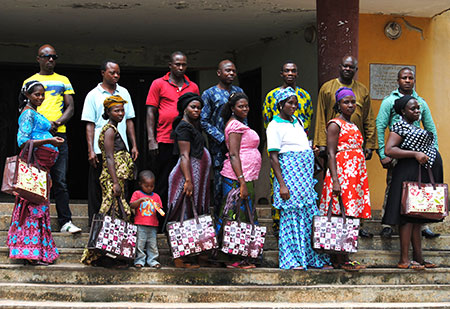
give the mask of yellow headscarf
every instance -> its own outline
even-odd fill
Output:
[[[113,106],[118,105],[122,105],[127,103],[127,101],[122,98],[122,97],[118,95],[114,95],[105,99],[103,103],[105,109],[108,109]]]

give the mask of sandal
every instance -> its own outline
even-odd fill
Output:
[[[157,263],[159,264],[156,264],[152,266],[151,267],[151,268],[160,269],[162,267],[161,264]]]
[[[241,268],[240,267],[240,263],[242,262],[234,262],[236,263],[228,264],[227,263],[226,268],[235,269]]]
[[[335,268],[331,265],[325,265],[322,267],[318,269],[327,270],[331,270]]]
[[[145,266],[141,264],[135,264],[135,266],[134,264],[135,268],[142,268]]]
[[[367,267],[361,264],[357,261],[348,261],[346,262],[340,266],[340,268],[349,271],[358,271],[358,270],[366,268]]]
[[[239,268],[244,269],[249,269],[256,268],[256,266],[248,261],[246,260],[244,260],[240,262]]]
[[[292,270],[305,270],[305,268],[301,266],[297,266],[297,267],[292,268]]]
[[[431,262],[425,261],[423,261],[419,264],[425,267],[426,268],[437,268],[437,265]]]
[[[425,269],[425,266],[418,263],[419,262],[412,261],[408,263],[398,263],[397,266],[398,268],[403,269],[421,270]]]

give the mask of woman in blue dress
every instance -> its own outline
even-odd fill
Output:
[[[317,181],[313,177],[314,155],[304,130],[301,120],[293,116],[298,107],[297,97],[293,89],[289,87],[275,92],[275,98],[277,102],[277,107],[280,112],[269,124],[267,130],[267,143],[272,168],[275,175],[273,193],[274,191],[274,207],[281,210],[279,238],[279,268],[284,269],[290,269],[305,270],[309,267],[318,268],[331,268],[328,255],[315,253],[311,245],[311,232],[313,216],[320,214],[316,204],[318,196],[313,187]]]
[[[10,250],[9,257],[13,259],[23,259],[32,264],[46,265],[52,262],[60,256],[52,237],[50,224],[49,201],[39,204],[35,204],[23,198],[16,196],[15,205],[12,215],[11,225],[8,234],[8,240],[7,244]],[[58,155],[58,146],[64,142],[64,139],[60,137],[54,137],[50,134],[51,124],[44,116],[37,112],[37,107],[41,105],[45,97],[45,90],[43,85],[37,81],[29,81],[23,87],[19,96],[19,107],[21,114],[18,121],[19,125],[19,129],[17,135],[17,141],[19,146],[25,154],[25,158],[28,158],[27,147],[24,147],[27,142],[33,141],[35,157],[40,166],[49,172],[56,160]]]

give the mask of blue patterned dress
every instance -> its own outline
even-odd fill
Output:
[[[39,204],[35,204],[23,198],[16,196],[15,205],[12,215],[11,224],[8,233],[8,237],[7,244],[10,250],[9,257],[12,259],[25,259],[47,263],[51,263],[59,257],[59,253],[57,249],[51,233],[50,213],[49,211],[50,205],[49,201]],[[25,109],[19,117],[19,128],[17,136],[18,145],[21,146],[29,140],[39,140],[53,137],[49,131],[51,127],[50,122],[42,115],[31,109]],[[56,161],[58,154],[58,149],[54,146],[50,144],[46,144],[39,147],[34,148],[35,156],[40,166],[49,171]]]
[[[280,195],[280,184],[275,176],[274,181],[274,207],[280,210],[279,251],[279,268],[284,269],[290,269],[300,267],[305,269],[309,267],[320,268],[330,263],[328,255],[316,253],[311,247],[312,217],[320,214],[316,202],[318,196],[313,187],[318,182],[313,177],[314,155],[308,144],[307,137],[298,121],[289,122],[276,116],[267,129],[268,147],[269,152],[278,151],[278,158],[283,179],[290,193],[290,198],[284,201]],[[287,150],[304,149],[296,151],[283,151]]]

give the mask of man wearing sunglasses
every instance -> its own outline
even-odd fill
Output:
[[[62,75],[55,73],[54,70],[58,57],[54,48],[50,45],[46,44],[39,48],[37,58],[40,67],[40,71],[24,81],[24,84],[31,80],[36,80],[42,83],[45,88],[45,99],[41,106],[38,107],[37,111],[46,117],[51,122],[51,133],[56,136],[62,137],[65,141],[59,148],[59,155],[57,160],[51,171],[51,175],[53,183],[52,190],[56,202],[56,206],[58,217],[58,222],[61,228],[61,232],[78,233],[82,230],[74,225],[71,220],[72,215],[69,206],[69,195],[66,182],[66,175],[68,164],[68,148],[65,123],[66,124],[74,114],[74,108],[73,97],[74,91],[68,78]]]

